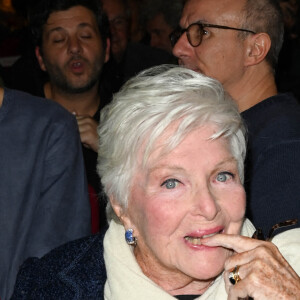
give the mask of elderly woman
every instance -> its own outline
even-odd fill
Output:
[[[69,243],[51,252],[42,259],[32,259],[24,264],[19,274],[13,299],[167,299],[236,299],[250,296],[256,299],[300,299],[300,280],[296,272],[300,273],[300,229],[288,230],[274,237],[273,243],[250,238],[255,230],[250,222],[244,219],[245,207],[245,195],[243,187],[243,162],[245,154],[244,128],[238,110],[218,82],[187,69],[163,66],[143,73],[129,81],[115,97],[113,101],[103,112],[99,130],[100,141],[98,170],[106,193],[110,201],[107,209],[109,227],[106,233]]]

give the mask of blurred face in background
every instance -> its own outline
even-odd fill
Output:
[[[151,38],[150,42],[150,46],[162,49],[170,53],[172,53],[172,47],[170,41],[169,36],[173,29],[166,21],[162,13],[159,13],[153,18],[147,21],[147,30]]]
[[[111,40],[111,53],[113,57],[117,62],[121,61],[126,50],[129,38],[129,22],[128,17],[126,14],[126,9],[125,5],[122,0],[102,0],[103,8],[104,12],[107,14],[110,26]]]

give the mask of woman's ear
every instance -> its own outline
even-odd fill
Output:
[[[247,42],[247,49],[245,62],[245,66],[257,65],[263,61],[267,55],[270,49],[271,45],[271,40],[268,34],[264,33],[258,33],[248,37]]]
[[[115,213],[125,228],[130,228],[132,227],[132,223],[127,213],[127,212],[122,206],[115,198],[116,197],[112,196],[110,198],[110,202],[113,209]]]

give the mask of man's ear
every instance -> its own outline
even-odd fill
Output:
[[[36,46],[35,50],[35,54],[41,69],[41,70],[46,71],[47,71],[46,67],[44,63],[43,58],[41,54],[41,50],[39,46]]]
[[[105,64],[109,59],[110,57],[110,40],[108,37],[106,40],[105,58],[104,60]]]
[[[112,195],[110,198],[110,202],[113,209],[115,213],[123,225],[126,229],[131,228],[132,228],[132,223],[127,213],[123,207],[120,204]]]
[[[270,49],[271,45],[271,40],[268,34],[264,33],[259,33],[252,36],[249,36],[247,40],[247,50],[245,62],[245,66],[257,65],[263,61],[267,55]]]

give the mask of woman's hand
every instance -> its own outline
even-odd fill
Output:
[[[270,242],[262,241],[237,235],[218,234],[209,238],[203,239],[202,243],[208,246],[219,246],[235,250],[234,255],[228,258],[224,265],[225,269],[224,276],[226,289],[230,300],[251,297],[255,300],[291,299],[296,300],[300,299],[300,278],[297,274],[284,258],[275,245]],[[239,266],[239,276],[241,280],[234,285],[229,280],[229,273],[237,266]]]

